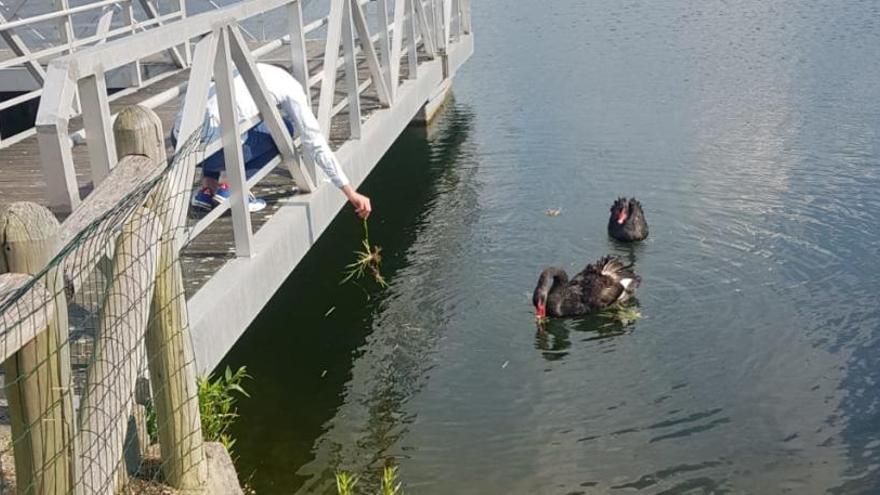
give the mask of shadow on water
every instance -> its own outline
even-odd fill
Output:
[[[384,249],[382,271],[392,288],[382,293],[369,282],[340,285],[345,265],[351,262],[362,235],[361,224],[348,206],[334,221],[219,366],[246,366],[254,378],[246,387],[253,398],[241,401],[240,418],[234,432],[240,477],[252,477],[251,486],[260,494],[294,493],[314,476],[326,488],[335,468],[319,474],[300,474],[297,469],[315,461],[318,439],[325,434],[347,398],[356,360],[371,348],[366,343],[382,322],[386,299],[400,297],[394,287],[404,282],[394,277],[407,265],[409,252],[441,195],[456,188],[460,178],[457,170],[449,165],[461,162],[454,158],[469,135],[472,117],[468,109],[451,103],[443,116],[429,128],[409,127],[398,139],[359,190],[373,198],[374,213],[369,222],[371,240]],[[378,379],[385,384],[371,391],[376,420],[369,423],[379,430],[384,429],[382,416],[395,417],[402,395],[393,389],[402,384]],[[404,326],[396,330],[400,335],[421,330]]]
[[[590,342],[610,339],[628,334],[635,330],[636,323],[631,321],[622,321],[618,319],[610,312],[604,312],[571,319],[552,319],[543,324],[538,324],[535,336],[535,347],[547,361],[560,361],[570,354],[573,340],[581,342]],[[625,306],[629,309],[638,309],[638,301],[634,299]]]

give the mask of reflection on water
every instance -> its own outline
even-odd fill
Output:
[[[237,430],[240,465],[260,493],[332,493],[332,472],[346,468],[374,476],[385,462],[397,462],[410,493],[815,493],[868,494],[880,491],[880,311],[874,301],[878,292],[880,117],[880,7],[874,2],[778,2],[561,0],[545,8],[501,2],[473,2],[478,51],[456,80],[456,99],[431,133],[413,129],[404,134],[364,186],[377,206],[370,235],[382,248],[390,289],[367,297],[358,287],[336,283],[359,240],[360,226],[348,211],[336,221],[226,360],[232,365],[247,364],[255,378]],[[622,256],[642,278],[637,305],[644,318],[624,327],[597,316],[551,323],[536,331],[530,296],[541,267],[553,264],[573,273],[605,253]],[[615,243],[605,233],[609,204],[619,195],[637,195],[646,209],[652,237],[637,246]]]

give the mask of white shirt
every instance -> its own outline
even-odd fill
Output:
[[[299,135],[304,151],[311,159],[327,176],[334,185],[340,188],[350,183],[320,129],[319,125],[307,101],[303,88],[295,78],[282,68],[268,64],[258,63],[257,68],[270,95],[274,99],[282,114],[293,123],[295,132]],[[258,115],[258,108],[240,75],[236,71],[233,82],[238,122],[240,127],[246,120]],[[204,125],[204,142],[209,143],[220,138],[220,119],[215,87],[213,83],[209,90]],[[175,139],[179,139],[179,130],[182,120],[183,104],[177,115],[172,130]],[[268,133],[268,127],[262,121],[255,129]],[[245,132],[242,136],[243,143],[248,137]]]

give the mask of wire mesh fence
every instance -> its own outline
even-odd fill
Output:
[[[0,493],[42,494],[157,493],[203,488],[207,476],[199,414],[194,363],[176,238],[185,225],[194,166],[203,158],[204,146],[200,133],[191,136],[168,164],[161,125],[154,113],[136,106],[122,111],[113,128],[121,162],[61,225],[47,209],[31,203],[12,203],[0,213],[0,356],[5,404],[0,410]]]

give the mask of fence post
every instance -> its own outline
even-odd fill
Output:
[[[5,362],[5,389],[8,400],[14,448],[18,494],[45,494],[68,493],[72,487],[73,412],[70,391],[70,360],[69,355],[67,310],[62,271],[54,268],[45,275],[46,288],[54,295],[55,314],[47,315],[47,329],[39,334]],[[20,202],[9,205],[0,215],[0,272],[39,273],[57,251],[59,242],[59,223],[47,208],[33,203]]]
[[[179,189],[173,183],[186,177],[177,177],[184,172],[175,170],[170,173],[147,204],[157,215],[163,226],[154,293],[146,339],[148,362],[158,423],[160,446],[166,483],[181,490],[200,490],[207,481],[207,465],[204,453],[197,393],[195,368],[182,275],[175,238],[176,231],[183,227],[175,213],[175,202],[187,202],[187,197],[169,198],[170,192]],[[160,167],[166,164],[164,137],[161,122],[153,111],[138,105],[122,109],[114,125],[114,132],[118,155],[141,154],[154,159]],[[183,186],[180,190],[188,192],[189,188]]]
[[[83,493],[112,495],[117,490],[119,478],[125,470],[123,452],[129,416],[134,406],[134,391],[140,366],[138,348],[146,331],[157,265],[158,242],[161,228],[155,214],[141,209],[124,225],[117,241],[109,276],[110,284],[99,317],[100,323],[92,362],[89,366],[87,388],[79,412]]]

